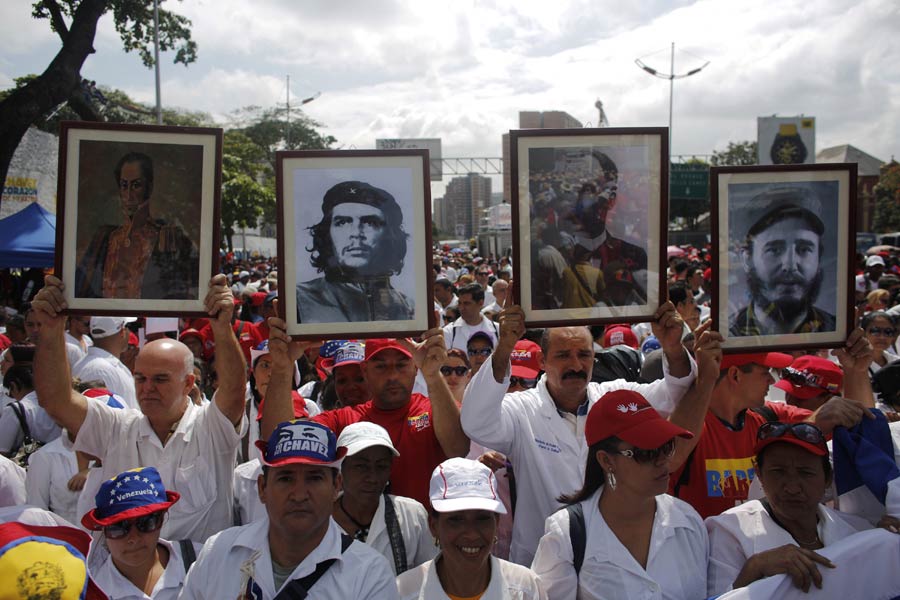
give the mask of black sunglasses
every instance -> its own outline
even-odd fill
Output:
[[[874,335],[883,335],[889,337],[893,337],[897,332],[897,330],[893,328],[888,328],[872,327],[867,330],[867,334]]]
[[[644,449],[636,448],[617,451],[619,454],[633,459],[636,463],[641,464],[656,463],[661,456],[667,459],[675,455],[675,439],[673,438],[661,446],[655,449]]]
[[[799,423],[765,422],[760,428],[757,435],[757,440],[763,440],[784,437],[787,433],[799,440],[823,447],[827,447],[825,437],[822,431],[816,426],[812,424],[803,422]]]
[[[440,369],[441,374],[445,376],[450,376],[451,374],[455,374],[460,377],[466,375],[470,368],[463,366],[458,366],[454,367],[448,366],[441,366]]]
[[[522,387],[530,389],[535,387],[537,382],[537,378],[527,378],[519,376],[510,376],[510,385],[512,386],[521,385]]]
[[[816,388],[832,394],[837,394],[840,387],[838,383],[823,383],[821,377],[812,373],[805,372],[791,367],[787,367],[781,370],[781,377],[794,385],[810,387]]]
[[[165,512],[156,512],[133,519],[128,519],[102,527],[105,535],[108,539],[119,539],[127,536],[133,524],[140,533],[149,533],[160,529],[163,523]]]

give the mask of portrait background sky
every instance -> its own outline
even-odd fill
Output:
[[[312,247],[312,239],[308,228],[322,220],[322,200],[326,192],[337,183],[348,181],[361,181],[385,190],[392,195],[400,207],[403,217],[403,229],[409,236],[407,240],[407,250],[402,273],[391,277],[391,285],[407,296],[411,307],[415,309],[415,286],[413,233],[421,234],[413,224],[412,204],[413,200],[412,171],[408,168],[398,168],[381,167],[377,168],[327,169],[298,169],[293,172],[295,195],[294,204],[297,208],[295,214],[297,273],[297,282],[304,282],[324,276],[310,264],[308,248]]]
[[[596,98],[601,98],[612,126],[665,126],[668,121],[668,82],[643,73],[632,61],[655,51],[643,61],[661,72],[669,72],[669,43],[677,43],[675,72],[682,73],[712,61],[701,73],[675,83],[673,154],[707,154],[733,140],[756,139],[756,116],[804,114],[817,117],[816,149],[848,142],[884,160],[890,160],[900,136],[900,4],[893,0],[822,0],[814,3],[797,0],[650,0],[632,3],[608,0],[572,0],[549,3],[541,0],[385,1],[348,0],[339,3],[323,0],[189,0],[165,3],[165,8],[190,17],[200,59],[188,68],[171,64],[172,53],[162,55],[163,104],[207,111],[223,119],[228,112],[248,104],[271,106],[285,99],[285,75],[290,74],[294,102],[321,90],[322,96],[305,107],[344,148],[371,148],[380,137],[441,137],[445,157],[500,157],[500,134],[517,126],[518,110],[565,110],[585,123],[597,124]],[[11,86],[13,77],[42,72],[58,50],[60,41],[45,22],[31,19],[31,0],[11,0],[0,3],[0,86]],[[100,21],[93,55],[86,60],[82,76],[125,91],[142,102],[154,102],[153,72],[143,67],[136,55],[124,53],[109,14]],[[441,196],[444,184],[434,185],[433,196]]]

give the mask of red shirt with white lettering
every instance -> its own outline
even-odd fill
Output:
[[[447,459],[434,433],[431,403],[429,397],[414,393],[406,406],[392,410],[384,410],[376,407],[373,399],[361,404],[319,414],[312,420],[327,425],[338,436],[347,425],[361,421],[370,421],[385,428],[400,456],[393,460],[391,481],[391,494],[413,498],[426,506],[430,506],[428,491],[432,471],[442,462]]]
[[[669,493],[689,503],[704,519],[721,513],[728,509],[747,501],[750,484],[755,477],[753,449],[759,429],[767,418],[749,409],[745,414],[743,426],[739,429],[730,428],[711,412],[707,412],[699,441],[688,461],[670,476]],[[793,423],[803,421],[811,415],[810,411],[783,403],[767,402],[766,406],[773,410],[779,421]],[[687,467],[687,480],[678,483]]]

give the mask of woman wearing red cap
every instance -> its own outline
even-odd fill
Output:
[[[758,432],[755,452],[756,477],[761,483],[766,496],[763,500],[752,500],[706,520],[710,543],[710,557],[708,573],[708,594],[713,595],[747,585],[759,579],[778,574],[788,574],[798,588],[808,591],[813,584],[822,587],[821,567],[835,568],[830,561],[816,551],[857,532],[872,527],[865,519],[828,508],[821,503],[826,490],[831,485],[832,471],[827,445],[822,431],[810,423],[794,423],[769,422],[762,425]]]
[[[687,504],[666,494],[677,438],[692,438],[691,433],[662,418],[639,393],[629,390],[616,390],[603,395],[592,408],[586,421],[585,434],[589,447],[583,488],[576,493],[559,498],[567,507],[549,516],[532,565],[550,598],[590,600],[602,598],[606,600],[640,598],[671,599],[695,599],[707,596],[702,577],[707,568],[708,537],[699,515]]]

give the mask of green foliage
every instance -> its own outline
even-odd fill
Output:
[[[107,10],[112,12],[115,28],[123,43],[123,47],[126,52],[137,51],[146,67],[154,66],[153,45],[153,2],[146,0],[107,0]],[[159,18],[159,38],[160,52],[175,50],[174,63],[190,64],[197,59],[197,44],[191,39],[190,20],[160,7],[158,12]],[[32,16],[37,19],[49,19],[53,30],[63,38],[66,33],[62,17],[73,18],[80,3],[78,0],[41,0],[33,3]],[[161,5],[166,0],[159,0]]]
[[[729,142],[726,151],[714,151],[711,160],[712,166],[729,166],[752,165],[757,164],[757,142],[753,141],[743,141],[741,142]]]
[[[893,160],[882,167],[878,184],[873,189],[875,196],[875,213],[873,225],[875,232],[883,233],[896,231],[900,230],[900,164]]]
[[[280,150],[321,149],[329,148],[337,141],[332,135],[324,136],[315,129],[322,126],[299,110],[293,108],[289,116],[286,109],[274,108],[266,109],[256,106],[249,106],[232,113],[234,129],[244,134],[264,150],[266,159],[272,168],[275,169],[275,153]]]
[[[253,228],[257,226],[261,216],[268,222],[275,222],[275,196],[273,171],[266,159],[265,150],[240,131],[232,130],[224,133],[222,173],[223,184],[222,191],[222,220],[223,232],[229,249],[233,249],[232,239],[237,227]]]

